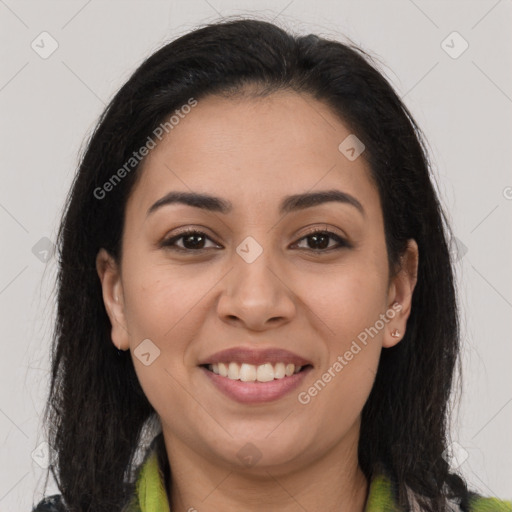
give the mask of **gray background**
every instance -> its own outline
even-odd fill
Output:
[[[30,1],[0,0],[0,53],[1,163],[0,212],[1,242],[0,298],[2,349],[0,360],[0,511],[27,511],[41,496],[45,448],[40,416],[48,388],[48,351],[54,311],[55,258],[50,254],[62,206],[77,164],[79,150],[108,100],[143,60],[164,43],[204,23],[235,14],[250,14],[304,34],[312,32],[342,40],[346,35],[381,61],[381,71],[389,78],[424,131],[429,141],[438,190],[457,237],[451,243],[457,258],[457,276],[462,312],[464,387],[460,411],[453,426],[454,449],[450,461],[462,471],[474,488],[485,494],[512,499],[512,441],[511,313],[512,309],[512,240],[509,232],[512,218],[511,132],[512,88],[512,0],[450,1],[402,0],[398,1],[282,0],[251,2],[246,0],[136,1]],[[39,36],[46,30],[58,44],[56,51],[45,59],[40,54],[51,50],[50,36]],[[470,47],[453,59],[463,48],[465,39]],[[463,40],[450,34],[457,30]]]

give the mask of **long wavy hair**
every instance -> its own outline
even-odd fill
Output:
[[[133,487],[128,486],[136,471],[138,450],[147,439],[147,427],[157,416],[139,384],[129,351],[118,353],[110,338],[111,325],[105,309],[95,261],[99,248],[104,248],[119,262],[126,201],[139,175],[140,162],[101,199],[96,192],[145,144],[156,128],[192,97],[198,100],[213,93],[230,97],[251,89],[251,94],[265,96],[281,89],[306,93],[328,105],[364,144],[366,158],[381,200],[390,273],[396,272],[408,239],[415,239],[419,248],[419,267],[406,334],[399,344],[382,352],[374,385],[363,409],[358,454],[360,467],[369,480],[382,463],[394,478],[400,505],[409,508],[407,487],[420,497],[424,511],[444,511],[445,496],[456,496],[466,511],[470,494],[462,476],[452,473],[443,455],[449,443],[449,401],[459,358],[459,321],[453,267],[449,247],[450,227],[434,188],[425,138],[404,104],[367,53],[355,45],[312,35],[295,36],[267,21],[239,18],[204,25],[170,42],[146,59],[114,96],[100,118],[81,155],[79,168],[67,199],[57,241],[59,263],[57,313],[52,346],[51,384],[43,416],[51,449],[50,470],[70,511],[121,511]]]

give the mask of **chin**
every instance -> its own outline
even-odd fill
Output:
[[[251,436],[247,435],[235,436],[226,443],[221,442],[222,452],[216,451],[217,458],[224,460],[225,464],[237,470],[244,469],[253,474],[261,474],[268,477],[268,473],[286,471],[296,468],[299,459],[303,458],[306,447],[303,443],[303,438],[290,436],[285,432],[270,434],[273,429],[268,429],[258,435]]]

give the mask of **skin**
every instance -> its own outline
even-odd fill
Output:
[[[124,350],[130,350],[141,386],[161,419],[166,448],[172,471],[171,509],[209,511],[261,510],[300,511],[364,510],[369,485],[356,461],[361,411],[371,390],[382,349],[396,345],[404,335],[416,278],[419,248],[411,239],[398,274],[390,280],[380,200],[363,156],[350,162],[337,147],[352,132],[325,104],[296,92],[280,91],[262,99],[206,97],[146,157],[142,174],[127,202],[121,261],[116,263],[103,249],[97,255],[97,269],[102,285],[104,302],[112,324],[112,343]],[[271,403],[247,405],[236,402],[221,394],[197,366],[199,361],[220,350],[242,345],[249,347],[280,347],[310,359],[314,367],[300,388]],[[353,340],[397,302],[403,307],[308,405],[298,403],[297,394],[308,389],[350,346]],[[364,207],[364,216],[352,205],[330,202],[280,217],[276,208],[285,195],[337,188],[356,197]],[[147,217],[149,207],[171,190],[210,193],[233,202],[233,212],[226,215],[178,204],[164,206]],[[194,227],[206,233],[203,253],[193,253],[193,243],[182,238],[175,244],[190,251],[182,254],[158,243],[175,235],[181,227]],[[306,227],[326,228],[348,240],[354,247],[327,251],[306,236]],[[235,250],[248,235],[263,247],[263,254],[248,264]],[[147,367],[132,352],[148,337],[160,350],[161,354]],[[248,442],[256,446],[261,458],[251,467],[244,466],[236,454]],[[338,246],[336,239],[327,239],[330,248]],[[395,327],[400,333],[399,339],[390,335]]]

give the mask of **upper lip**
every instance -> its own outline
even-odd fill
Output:
[[[240,364],[244,363],[256,365],[261,365],[267,363],[275,364],[279,362],[301,366],[312,365],[312,363],[304,358],[294,353],[287,350],[277,348],[257,349],[253,349],[245,347],[234,347],[217,352],[212,355],[205,358],[199,362],[199,365],[222,363],[236,362]]]

